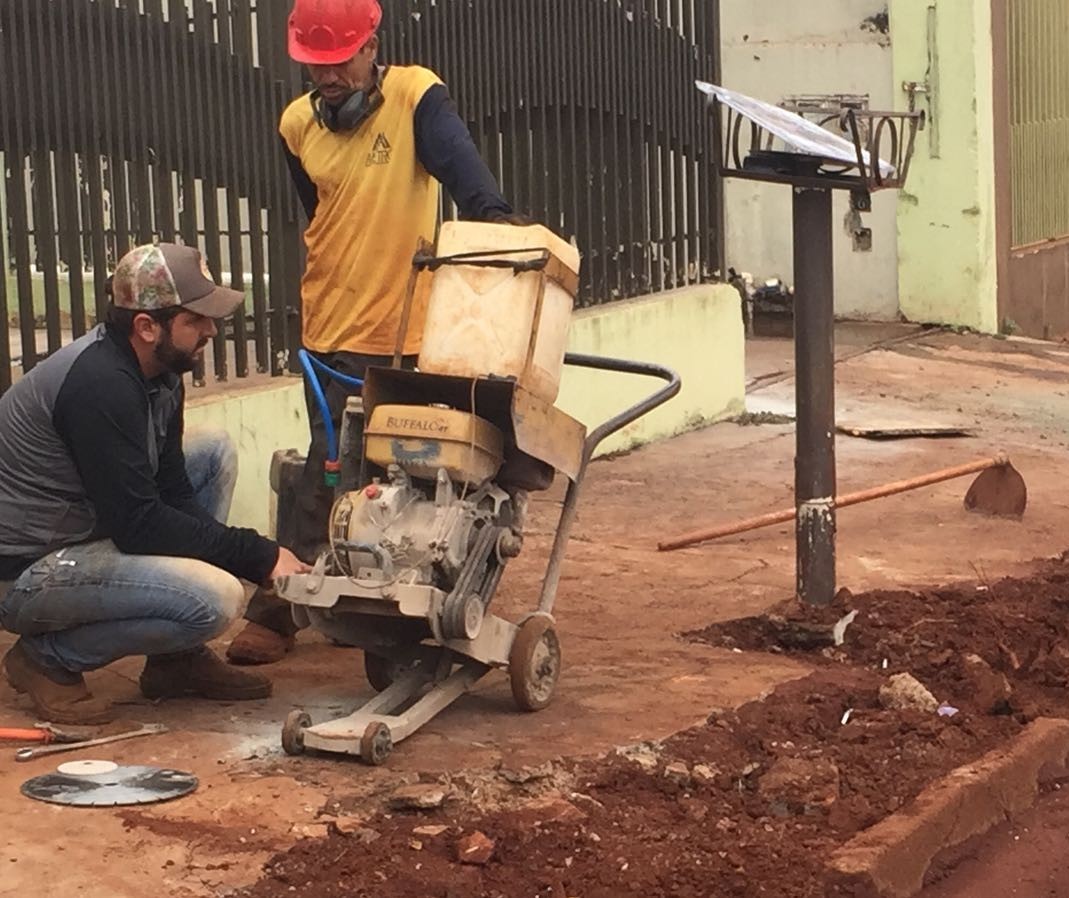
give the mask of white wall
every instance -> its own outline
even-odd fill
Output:
[[[871,109],[892,110],[898,100],[892,73],[890,37],[865,20],[887,11],[885,0],[819,0],[813,3],[796,0],[721,0],[722,64],[724,86],[773,103],[797,94],[869,94]],[[897,274],[896,191],[875,194],[873,212],[863,216],[865,226],[873,229],[872,252],[855,252],[843,221],[848,211],[848,196],[836,198],[836,312],[843,317],[893,319],[898,313]],[[726,184],[726,246],[728,266],[751,273],[757,278],[780,277],[793,284],[793,261],[790,190],[786,187],[734,180]]]

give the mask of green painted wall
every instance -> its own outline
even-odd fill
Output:
[[[930,117],[918,140],[906,188],[900,195],[898,218],[899,244],[899,287],[901,311],[910,321],[968,326],[988,333],[997,331],[997,284],[995,224],[995,169],[993,107],[993,66],[990,0],[890,0],[890,10],[895,83],[928,81],[929,93],[919,97],[918,104]]]
[[[573,320],[569,343],[570,351],[658,363],[677,370],[684,384],[679,395],[661,408],[632,424],[602,444],[601,453],[617,452],[682,432],[745,410],[745,343],[739,296],[735,289],[718,285],[706,285],[578,312]],[[660,382],[653,379],[566,367],[557,406],[592,428],[655,391]]]
[[[574,318],[570,342],[571,351],[661,363],[678,370],[685,386],[677,398],[603,444],[601,452],[621,451],[743,411],[745,387],[744,363],[745,343],[738,293],[730,287],[707,285],[580,312]],[[239,390],[192,400],[187,413],[188,427],[220,427],[236,440],[240,456],[240,472],[230,522],[269,532],[269,464],[275,449],[307,448],[308,436],[302,384],[293,378],[258,389]],[[659,381],[604,372],[567,369],[557,405],[592,428],[656,389]]]

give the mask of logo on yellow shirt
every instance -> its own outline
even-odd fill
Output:
[[[368,155],[366,165],[369,167],[375,165],[385,165],[389,163],[392,149],[391,145],[383,132],[379,132],[376,138],[371,151]]]

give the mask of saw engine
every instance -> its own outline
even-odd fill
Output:
[[[388,472],[364,488],[344,494],[335,503],[330,526],[332,557],[338,573],[356,582],[385,589],[397,584],[431,586],[445,594],[440,621],[444,638],[475,639],[508,559],[520,553],[527,495],[522,492],[507,493],[491,479],[501,465],[502,435],[493,425],[471,414],[439,406],[405,408],[384,406],[375,411],[365,431],[367,459]]]

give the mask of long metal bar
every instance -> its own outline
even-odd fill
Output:
[[[42,274],[48,354],[60,349],[62,341],[58,277],[58,259],[56,251],[56,231],[53,198],[53,180],[51,154],[45,149],[39,149],[30,155],[31,163],[34,250]],[[45,136],[51,137],[46,125]]]
[[[1005,467],[1011,463],[1005,454],[993,457],[948,468],[912,478],[896,481],[868,489],[837,496],[834,503],[836,509],[843,508],[899,494],[994,468]],[[777,511],[716,527],[704,528],[686,533],[658,544],[658,551],[673,551],[729,536],[786,523],[794,519],[796,515],[796,509],[792,508]]]
[[[661,365],[580,354],[567,353],[564,360],[566,365],[578,367],[658,378],[665,381],[665,385],[642,401],[630,407],[602,424],[589,434],[585,440],[582,461],[577,475],[568,487],[543,583],[539,606],[540,612],[548,614],[552,612],[560,579],[562,564],[578,509],[578,499],[589,464],[598,445],[610,436],[674,397],[681,390],[681,379],[676,372]]]
[[[59,289],[56,212],[54,198],[53,158],[50,149],[59,147],[58,118],[59,97],[47,95],[60,92],[45,91],[39,100],[38,120],[44,138],[36,146],[36,153],[32,156],[34,168],[33,173],[34,233],[37,262],[42,271],[45,297],[45,318],[49,353],[55,352],[62,344],[62,328]],[[52,51],[57,48],[49,36],[57,30],[54,20],[55,7],[52,3],[38,8],[36,17],[37,52],[44,70],[59,71]]]
[[[150,155],[147,143],[139,138],[138,117],[128,112],[124,119],[129,123],[129,159],[131,171],[131,182],[134,190],[133,225],[139,246],[152,243],[154,237],[153,198],[150,174]],[[145,110],[150,113],[145,116],[153,130],[154,135],[158,135],[156,118],[163,103],[155,100],[156,87],[154,83],[160,79],[129,79],[132,103],[127,109]],[[146,17],[140,12],[138,3],[131,2],[127,26],[131,39],[133,59],[159,58],[145,45],[146,29]]]
[[[222,170],[221,157],[225,151],[224,136],[220,127],[219,99],[222,95],[221,61],[223,46],[215,40],[216,26],[222,27],[209,0],[195,0],[195,15],[196,40],[203,66],[194,74],[198,80],[202,113],[210,116],[204,137],[206,161],[201,183],[203,208],[204,256],[214,280],[222,284],[222,250],[219,201],[219,188],[225,181]],[[228,381],[228,355],[225,327],[220,329],[212,342],[215,381]]]
[[[226,184],[227,245],[231,288],[245,294],[245,269],[242,233],[242,213],[243,175],[249,166],[243,163],[240,147],[251,146],[250,136],[246,131],[245,124],[251,104],[245,92],[239,56],[243,48],[236,45],[235,40],[241,38],[240,26],[234,29],[234,24],[241,19],[226,2],[216,6],[219,23],[220,45],[216,48],[221,60],[221,89],[224,94],[236,100],[234,113],[225,117],[225,127],[221,136],[225,158],[224,173]],[[233,330],[235,376],[241,378],[248,377],[248,336],[246,310],[244,302],[231,318]]]
[[[797,381],[796,468],[795,494],[797,510],[797,594],[804,603],[827,604],[834,599],[836,583],[835,558],[835,494],[836,490],[835,423],[832,191],[795,188],[793,195],[795,295],[795,346]]]
[[[105,288],[109,269],[107,238],[108,222],[104,205],[103,157],[107,152],[106,142],[101,135],[100,123],[86,120],[87,139],[85,161],[88,203],[87,207],[86,224],[90,231],[90,245],[93,273],[95,316],[98,322],[104,320],[108,304]],[[104,49],[106,37],[103,15],[87,17],[85,32],[90,65],[83,80],[90,92],[91,102],[87,105],[103,114],[106,102],[97,98],[108,93],[100,87],[108,83]]]
[[[110,77],[115,88],[114,92],[105,90],[104,95],[114,94],[109,105],[110,119],[106,134],[111,141],[108,148],[111,204],[114,228],[114,258],[116,262],[132,248],[131,238],[130,208],[126,161],[129,157],[125,137],[125,124],[130,116],[129,111],[136,108],[133,104],[129,92],[129,85],[125,70],[125,61],[132,58],[129,45],[127,17],[125,8],[118,8],[105,4],[110,20]],[[125,5],[126,0],[120,0],[120,7]]]
[[[251,269],[256,369],[259,374],[271,370],[269,335],[269,307],[266,282],[267,264],[264,243],[264,210],[268,201],[263,182],[270,165],[265,165],[264,152],[256,152],[252,154],[248,207],[249,216],[250,265]],[[263,89],[264,82],[258,70],[251,70],[247,72],[251,102],[255,111],[253,118],[254,135],[251,141],[267,140],[268,128],[258,128],[266,105],[266,95]],[[250,35],[250,57],[251,61],[251,39]]]
[[[9,248],[4,240],[0,239],[0,322],[3,332],[0,341],[0,390],[6,389],[12,382],[12,364],[9,328],[10,299],[8,283],[9,261],[8,256]],[[0,196],[6,196],[11,183],[8,179],[8,170],[21,172],[21,156],[13,151],[18,142],[15,118],[17,111],[8,100],[5,92],[5,106],[0,109],[0,149],[4,160],[0,168]],[[0,83],[6,91],[17,92],[14,58],[14,48],[17,44],[13,16],[15,4],[0,5]],[[6,226],[0,232],[6,234]]]
[[[582,305],[588,304],[596,299],[598,288],[598,261],[591,254],[600,250],[594,243],[594,219],[596,212],[593,187],[595,167],[598,161],[592,152],[592,140],[591,123],[595,107],[591,90],[596,78],[597,55],[589,50],[596,45],[590,20],[590,3],[573,4],[579,11],[579,23],[574,33],[579,42],[574,51],[581,62],[578,81],[579,90],[575,99],[580,117],[581,133],[579,138],[583,147],[583,156],[579,167],[586,201],[580,206],[579,229],[579,245],[585,247],[584,267],[586,284],[585,296],[581,300]]]
[[[283,273],[285,280],[284,294],[286,298],[286,334],[289,369],[292,374],[300,371],[298,353],[302,345],[302,308],[301,285],[302,256],[301,231],[295,191],[289,190],[284,197],[284,210],[281,240],[283,255]],[[288,185],[289,175],[276,145],[276,157],[279,161],[280,176]],[[287,100],[284,95],[278,97],[277,109],[280,114]]]
[[[176,167],[174,158],[175,134],[175,117],[173,112],[179,103],[176,97],[177,81],[174,62],[175,43],[172,28],[163,20],[169,0],[156,0],[152,7],[146,5],[146,22],[150,42],[155,45],[158,58],[166,76],[151,86],[155,92],[153,128],[159,128],[159,145],[155,150],[153,162],[153,184],[156,232],[162,241],[174,242],[177,234],[174,183],[172,173]]]
[[[78,42],[74,48],[61,48],[58,43],[60,35],[71,33],[70,7],[69,3],[58,3],[53,5],[57,20],[50,36],[52,58],[59,61],[65,50],[68,55],[58,66],[65,68],[63,98],[58,98],[55,111],[57,132],[62,138],[55,157],[57,185],[56,190],[61,258],[67,265],[68,294],[70,301],[70,321],[73,338],[81,336],[86,329],[83,252],[79,197],[79,184],[76,155],[85,138],[79,123],[80,102],[86,79],[75,74],[84,71],[81,57],[84,52],[84,42]]]
[[[7,250],[6,241],[0,239],[0,321],[2,325],[0,337],[0,391],[8,389],[12,382],[12,361],[8,333],[9,311]],[[6,192],[6,187],[3,168],[12,163],[8,152],[5,148],[3,164],[0,168],[0,196]],[[4,53],[0,51],[0,79],[6,74],[3,62]],[[3,122],[0,118],[0,141],[6,141],[7,135],[3,128]]]
[[[14,74],[21,77],[12,78],[8,85],[13,118],[15,123],[11,143],[8,148],[7,197],[10,228],[9,232],[15,266],[23,373],[30,371],[37,362],[35,314],[29,240],[30,225],[26,194],[25,174],[27,158],[33,139],[28,113],[29,99],[33,94],[32,83],[38,76],[36,56],[25,69],[14,64]],[[30,46],[29,17],[29,0],[17,0],[12,5],[13,22],[10,30],[22,46]]]

